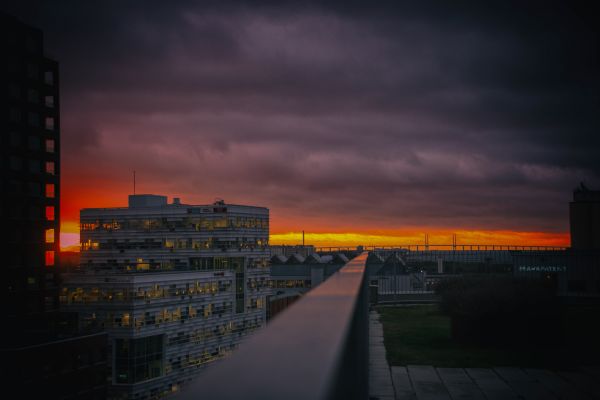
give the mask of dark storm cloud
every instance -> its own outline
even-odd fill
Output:
[[[135,168],[156,179],[156,187],[191,196],[198,192],[264,204],[297,215],[330,214],[333,228],[337,217],[351,214],[382,227],[400,227],[404,224],[482,228],[564,230],[566,223],[566,202],[579,179],[600,185],[599,82],[598,32],[594,28],[590,10],[575,3],[535,3],[428,2],[417,5],[383,3],[367,8],[360,2],[321,3],[237,2],[224,4],[204,2],[106,2],[93,6],[83,2],[47,2],[35,5],[24,2],[8,10],[44,30],[47,49],[61,62],[64,178],[68,179],[68,168],[90,168],[91,175]]]

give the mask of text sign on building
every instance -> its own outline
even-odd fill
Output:
[[[566,272],[566,266],[519,266],[518,269],[519,272]]]

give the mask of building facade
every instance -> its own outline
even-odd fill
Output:
[[[220,200],[211,205],[197,206],[181,204],[178,198],[169,205],[165,196],[145,195],[129,196],[129,206],[124,208],[88,209],[81,210],[81,262],[79,271],[66,275],[60,298],[64,308],[78,312],[81,328],[100,327],[109,334],[111,398],[135,399],[156,398],[175,391],[210,363],[230,353],[248,333],[264,325],[266,318],[266,301],[271,292],[269,280],[269,212],[267,208],[226,204]]]
[[[575,250],[589,250],[600,251],[600,190],[590,190],[582,184],[573,193],[573,201],[569,204],[570,218],[571,248]]]
[[[3,61],[0,65],[0,78],[3,82],[0,98],[2,132],[0,142],[1,183],[0,216],[6,235],[3,241],[3,271],[0,278],[2,285],[0,303],[5,317],[13,321],[6,324],[10,332],[6,332],[18,342],[23,337],[20,328],[26,325],[27,320],[58,308],[58,275],[57,271],[59,250],[60,134],[58,63],[44,55],[43,31],[27,25],[10,16],[0,13],[0,27],[2,31]]]

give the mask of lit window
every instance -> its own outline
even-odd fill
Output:
[[[45,212],[46,216],[46,219],[49,221],[54,221],[55,219],[55,210],[54,206],[46,206]]]
[[[54,108],[54,97],[52,96],[45,96],[45,106],[50,108]]]
[[[54,266],[55,262],[55,252],[53,251],[46,251],[45,254],[45,265],[48,266]]]
[[[54,229],[46,229],[45,234],[45,239],[46,243],[54,243]]]
[[[46,184],[46,197],[49,198],[54,198],[55,196],[55,185],[53,184]]]
[[[55,141],[51,139],[47,139],[46,142],[46,152],[50,153],[54,153],[55,151]]]
[[[54,121],[55,122],[53,117],[46,117],[45,120],[45,128],[48,130],[53,130],[55,125]]]
[[[45,165],[45,169],[47,174],[55,175],[55,163],[52,161],[47,161]]]

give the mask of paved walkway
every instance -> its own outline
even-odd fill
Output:
[[[370,312],[370,360],[369,379],[371,400],[425,400],[488,399],[493,400],[516,399],[531,400],[554,399],[583,400],[600,399],[600,367],[583,368],[578,371],[553,372],[546,370],[508,367],[486,368],[436,368],[432,366],[414,365],[395,367],[389,367],[386,360],[382,326],[377,312]]]

